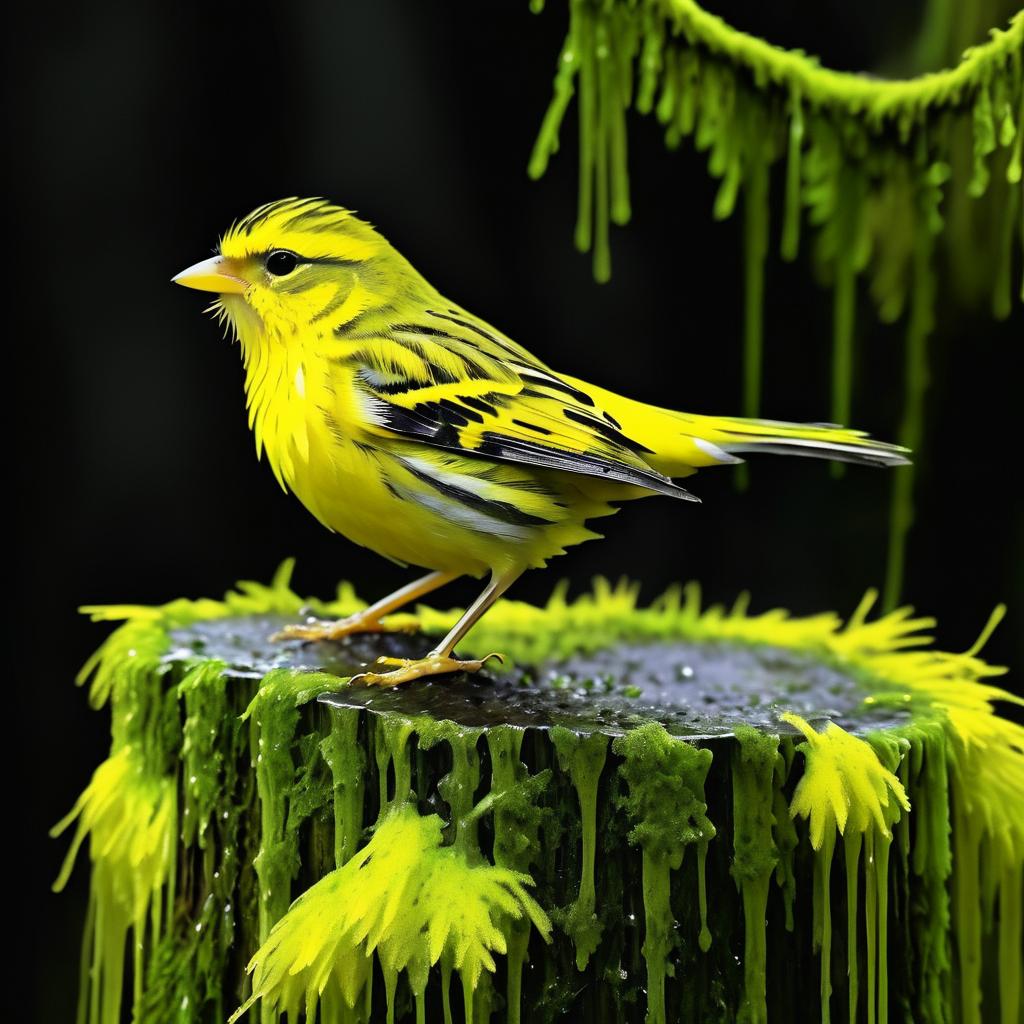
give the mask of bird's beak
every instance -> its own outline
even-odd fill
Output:
[[[173,282],[193,289],[224,294],[244,294],[248,286],[247,282],[238,275],[236,264],[220,255],[197,263],[171,278]]]

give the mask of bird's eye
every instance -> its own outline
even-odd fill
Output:
[[[286,276],[295,270],[298,263],[298,258],[295,253],[285,250],[275,250],[268,255],[265,262],[266,269],[272,276]]]

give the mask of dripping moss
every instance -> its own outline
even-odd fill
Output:
[[[222,600],[93,611],[100,618],[127,617],[91,664],[93,701],[111,706],[113,747],[65,825],[78,829],[60,885],[80,844],[90,852],[92,893],[82,966],[82,1020],[113,1023],[127,1006],[137,1021],[159,1020],[168,1004],[181,1008],[182,1021],[320,1013],[324,1021],[446,1017],[554,1020],[568,1012],[590,1019],[756,1021],[778,1012],[840,1020],[867,1014],[880,1022],[909,1005],[923,1022],[1010,1020],[1021,1008],[1019,964],[1024,823],[1014,809],[1024,781],[1021,728],[993,714],[992,701],[1011,699],[988,680],[999,672],[977,657],[987,632],[963,655],[934,650],[920,634],[934,624],[901,610],[869,621],[870,599],[844,624],[830,613],[805,619],[701,606],[696,588],[674,591],[649,608],[637,608],[634,588],[605,586],[572,603],[560,591],[545,608],[503,603],[472,643],[506,649],[541,679],[548,663],[601,647],[632,660],[645,643],[801,651],[846,673],[862,698],[847,727],[777,711],[774,727],[679,737],[654,720],[615,730],[468,725],[422,713],[315,704],[316,695],[344,689],[344,677],[280,664],[262,674],[211,654],[201,624],[222,621],[234,633],[308,604],[291,591],[287,565],[269,588],[249,583]],[[583,683],[565,692],[561,669],[550,684],[570,702],[594,699]],[[349,587],[335,601],[313,605],[328,614],[359,607]],[[420,621],[432,634],[446,629],[451,615],[423,608]],[[875,712],[889,708],[902,712],[879,732]],[[777,983],[779,972],[797,972],[796,994]]]
[[[765,246],[766,168],[783,158],[786,162],[782,254],[794,259],[800,236],[800,210],[808,208],[808,220],[826,236],[823,254],[830,263],[854,251],[853,266],[865,262],[871,213],[887,202],[915,204],[915,192],[894,188],[909,168],[917,167],[918,179],[932,189],[943,185],[955,136],[944,127],[951,118],[964,118],[972,129],[968,192],[978,198],[992,185],[991,156],[1001,148],[1008,154],[1001,176],[1006,187],[1020,183],[1023,14],[1016,14],[1006,28],[993,27],[987,40],[967,50],[955,68],[902,81],[832,71],[800,51],[783,49],[735,29],[691,0],[647,0],[638,4],[581,2],[570,4],[570,28],[559,58],[551,102],[544,118],[528,165],[531,177],[541,177],[558,148],[559,131],[574,95],[579,96],[580,180],[576,243],[581,252],[593,249],[595,277],[604,281],[610,272],[607,225],[629,221],[625,111],[655,115],[665,128],[669,148],[692,135],[697,149],[708,153],[708,171],[721,181],[713,212],[720,219],[730,216],[743,186],[748,190],[746,247],[749,267],[759,263]],[[900,306],[907,267],[895,257],[900,239],[887,249],[879,236],[871,257],[890,287],[879,290],[880,308],[889,315]],[[747,294],[759,306],[758,293]]]
[[[897,441],[919,454],[927,451],[924,427],[929,339],[933,331],[939,245],[967,293],[989,288],[992,313],[1002,319],[1011,313],[1014,292],[1024,299],[1024,277],[1014,286],[1012,265],[1024,253],[1020,219],[1024,101],[1024,11],[965,51],[956,66],[902,81],[831,71],[803,52],[783,49],[736,29],[692,0],[573,0],[569,5],[569,30],[558,60],[552,96],[529,161],[529,174],[540,178],[558,149],[560,128],[577,96],[579,176],[575,247],[592,255],[594,277],[605,282],[611,275],[609,225],[628,222],[627,112],[655,116],[664,128],[666,147],[674,150],[687,138],[706,156],[708,173],[720,182],[713,207],[715,219],[729,218],[740,203],[743,215],[744,302],[742,407],[746,416],[759,416],[764,348],[764,294],[773,188],[781,187],[780,255],[791,262],[802,244],[810,247],[820,282],[832,290],[831,420],[852,423],[858,294],[867,289],[884,323],[906,314],[903,418]],[[891,504],[885,608],[898,604],[912,516],[912,473],[895,474]],[[745,486],[747,467],[740,467],[738,481]]]

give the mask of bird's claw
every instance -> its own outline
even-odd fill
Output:
[[[407,659],[384,657],[378,658],[375,664],[379,666],[395,666],[391,671],[381,672],[367,671],[351,677],[350,683],[386,687],[398,685],[418,679],[458,672],[477,672],[492,658],[504,664],[504,657],[495,651],[481,659],[462,660],[448,656],[430,654],[420,659]]]
[[[415,633],[419,627],[417,621],[404,616],[386,621],[361,617],[360,612],[342,619],[331,622],[317,622],[289,625],[272,635],[269,639],[274,642],[298,639],[305,642],[324,641],[336,641],[352,635],[376,633]]]

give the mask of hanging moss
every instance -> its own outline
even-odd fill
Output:
[[[779,757],[779,736],[761,733],[748,727],[739,727],[736,731],[737,747],[733,758],[734,852],[731,871],[741,893],[744,912],[744,949],[745,997],[738,1019],[751,1024],[766,1024],[768,1017],[766,997],[766,970],[767,954],[765,925],[770,882],[780,858],[773,836],[774,783]]]
[[[635,588],[606,586],[571,604],[559,593],[545,609],[506,601],[480,627],[472,644],[506,649],[518,663],[507,676],[372,692],[344,684],[366,655],[361,644],[272,647],[264,638],[305,603],[289,589],[287,566],[269,589],[251,585],[219,602],[174,602],[161,608],[93,610],[97,618],[129,616],[91,665],[112,712],[114,747],[71,815],[79,826],[59,885],[87,840],[93,873],[82,972],[82,1021],[92,1024],[120,1021],[127,935],[133,1020],[196,1021],[305,1015],[334,1023],[386,1019],[582,1019],[751,1021],[777,1015],[884,1021],[899,1008],[926,1022],[1016,1020],[1020,1012],[1021,875],[1024,870],[1024,819],[1016,811],[1024,784],[1024,729],[993,714],[992,701],[1013,699],[985,680],[998,672],[976,656],[992,625],[964,655],[936,651],[920,636],[931,624],[902,610],[868,622],[869,599],[848,620],[701,607],[695,587],[637,609]],[[423,624],[433,635],[446,629],[452,614],[423,609]],[[336,602],[312,604],[326,615],[359,605],[347,587]],[[426,637],[376,636],[373,645],[430,645]],[[675,713],[674,703],[708,707],[700,719]],[[820,983],[810,983],[812,947],[820,958]],[[831,882],[840,855],[846,884]]]
[[[832,917],[830,902],[830,874],[837,833],[844,838],[847,870],[848,958],[848,975],[857,980],[858,929],[854,914],[860,905],[856,885],[856,874],[864,846],[865,898],[865,936],[867,971],[866,997],[869,1021],[886,1021],[888,1000],[879,996],[879,951],[882,955],[882,985],[887,975],[887,935],[888,849],[892,837],[891,826],[910,805],[900,782],[869,743],[849,734],[832,723],[820,735],[801,717],[786,713],[782,718],[802,731],[807,740],[796,748],[805,755],[807,767],[793,795],[790,814],[809,818],[811,844],[816,853],[815,919],[820,926],[822,1023],[830,1021]],[[858,988],[850,984],[850,1020],[855,1020]]]
[[[546,815],[538,805],[538,800],[549,784],[551,772],[546,769],[531,776],[521,758],[524,731],[500,726],[486,731],[491,761],[491,793],[494,809],[494,831],[493,860],[496,865],[527,875],[540,857],[542,844],[539,833]],[[521,1012],[522,972],[526,960],[530,934],[530,923],[525,917],[509,921],[506,1003],[508,1024],[519,1024]]]
[[[367,846],[344,866],[330,873],[302,896],[254,957],[249,969],[256,970],[253,995],[230,1019],[235,1020],[260,998],[292,1015],[303,1007],[311,1020],[328,981],[337,984],[347,1005],[354,1007],[368,976],[369,955],[377,950],[386,975],[407,971],[417,1004],[422,1000],[429,968],[445,955],[464,979],[471,1018],[471,996],[484,969],[494,970],[493,952],[506,952],[503,930],[496,924],[503,916],[528,916],[543,935],[550,929],[545,916],[525,890],[531,879],[508,869],[470,863],[455,846],[442,846],[442,821],[435,815],[423,817],[409,804],[397,803],[386,810]]]
[[[986,41],[967,50],[956,67],[902,81],[831,71],[800,51],[785,50],[735,29],[691,0],[570,0],[569,31],[559,59],[552,98],[529,161],[529,175],[540,178],[558,147],[559,130],[575,91],[579,94],[579,204],[576,228],[576,248],[593,252],[594,276],[602,282],[610,277],[609,222],[624,224],[629,216],[624,112],[653,113],[665,128],[666,145],[674,150],[685,137],[708,156],[708,173],[721,181],[712,212],[718,220],[731,215],[742,192],[745,302],[742,407],[747,416],[759,415],[763,354],[764,264],[768,248],[772,166],[784,161],[780,250],[784,260],[796,259],[804,217],[813,231],[813,252],[820,276],[833,290],[831,419],[852,423],[858,283],[865,276],[882,320],[897,320],[911,296],[906,336],[905,409],[899,440],[921,456],[928,341],[935,291],[935,239],[947,238],[960,267],[988,282],[994,315],[1005,318],[1012,308],[1012,260],[1024,250],[1020,216],[1024,114],[1024,10],[1005,29],[993,27]],[[909,472],[894,475],[885,607],[893,608],[899,598],[911,511],[912,477]],[[973,243],[969,209],[957,204],[961,194],[995,207],[999,238]],[[948,195],[955,208],[952,219],[939,214]]]
[[[674,969],[667,961],[674,944],[674,919],[670,903],[670,872],[679,869],[687,846],[705,847],[717,834],[705,812],[704,785],[712,760],[712,751],[671,739],[660,724],[651,722],[616,740],[613,748],[624,760],[620,770],[630,789],[624,803],[633,827],[629,834],[630,843],[640,846],[643,852],[642,877],[645,917],[645,938],[642,952],[647,966],[647,1019],[650,1024],[664,1024],[665,1020],[665,975],[674,976]]]
[[[363,809],[365,794],[365,758],[358,742],[359,714],[353,711],[339,710],[332,718],[330,731],[321,743],[321,752],[331,771],[334,793],[334,809],[335,829],[334,862],[336,867],[340,867],[350,859],[358,847],[362,836]]]
[[[632,106],[642,115],[653,111],[664,126],[670,148],[691,134],[698,149],[709,151],[708,171],[723,181],[713,209],[718,218],[729,216],[742,186],[763,189],[763,169],[785,156],[788,164],[782,253],[791,260],[797,251],[800,206],[811,207],[810,220],[822,229],[865,235],[869,209],[902,167],[904,153],[913,153],[920,168],[950,164],[949,117],[966,116],[973,128],[973,161],[968,189],[976,197],[990,187],[992,154],[1002,147],[1011,153],[1002,177],[1007,185],[1020,183],[1021,52],[1024,47],[1024,14],[1017,14],[1005,30],[993,26],[990,40],[968,50],[955,68],[902,81],[831,71],[800,51],[786,50],[737,30],[690,0],[645,0],[639,3],[576,0],[569,4],[570,28],[559,59],[553,96],[528,164],[531,177],[541,177],[558,146],[558,134],[574,93],[579,92],[580,150],[580,202],[576,233],[577,248],[594,251],[595,275],[604,280],[610,270],[606,224],[628,221],[624,110]],[[850,173],[863,175],[863,188],[844,190]],[[877,237],[875,259],[884,260],[892,254]],[[833,262],[841,253],[835,249],[826,257]]]
[[[70,814],[52,830],[56,836],[77,819],[77,829],[62,871],[54,886],[56,892],[64,888],[79,847],[87,835],[90,839],[93,872],[83,956],[80,1016],[97,1024],[116,1024],[120,1020],[126,938],[131,931],[132,966],[134,982],[132,996],[133,1016],[140,1015],[142,1003],[142,981],[147,967],[143,952],[160,941],[173,903],[173,874],[177,809],[174,779],[148,776],[137,748],[126,745],[101,764]]]
[[[934,326],[934,284],[931,271],[933,236],[929,230],[915,234],[911,308],[907,327],[905,357],[905,404],[899,439],[900,443],[918,454],[918,459],[927,458],[924,433],[924,403],[928,380],[928,362],[927,343]],[[909,466],[893,480],[890,513],[889,546],[885,590],[884,607],[890,611],[898,604],[902,590],[907,540],[913,520],[913,496],[914,466]],[[926,217],[937,217],[937,197],[925,193],[920,200],[927,205],[920,215]]]
[[[607,756],[608,738],[602,735],[583,736],[557,726],[550,735],[563,771],[569,775],[577,791],[582,835],[582,869],[578,895],[566,913],[563,925],[573,941],[576,951],[576,966],[582,972],[600,941],[602,926],[596,913],[595,864],[597,841],[597,808],[598,782]]]

